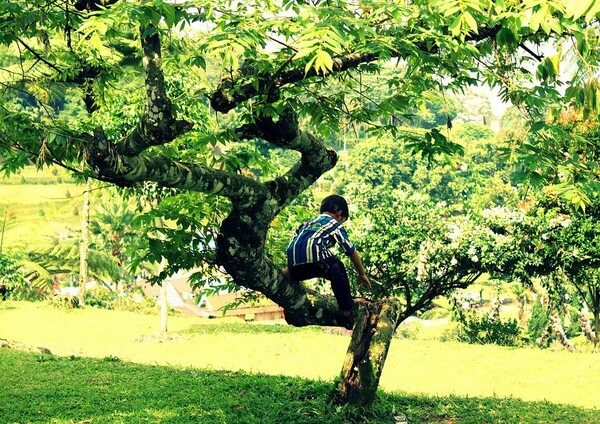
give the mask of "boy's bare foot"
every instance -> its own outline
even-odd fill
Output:
[[[342,326],[347,329],[352,331],[354,324],[353,320],[350,319],[350,311],[342,311],[344,318],[341,322]],[[348,313],[348,315],[345,314]]]

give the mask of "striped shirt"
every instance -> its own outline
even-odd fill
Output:
[[[310,263],[318,262],[335,255],[329,250],[337,242],[348,256],[352,254],[356,249],[349,239],[344,227],[332,217],[326,214],[321,214],[320,216],[309,222],[304,223],[297,229],[296,234],[288,246],[286,250],[289,265],[292,266]]]

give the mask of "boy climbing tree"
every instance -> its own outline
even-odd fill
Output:
[[[344,264],[330,249],[337,243],[341,246],[346,255],[350,257],[358,273],[360,281],[370,288],[370,282],[361,261],[360,255],[353,244],[349,239],[343,224],[347,221],[349,214],[348,204],[342,196],[336,195],[331,195],[322,200],[319,216],[313,220],[302,224],[297,230],[295,235],[286,250],[288,263],[288,268],[283,269],[284,276],[289,280],[300,281],[319,277],[330,281],[335,296],[340,309],[345,317],[349,317],[355,302],[351,295],[349,280]],[[347,326],[352,324],[348,321]]]

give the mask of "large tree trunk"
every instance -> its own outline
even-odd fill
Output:
[[[314,135],[301,130],[298,117],[291,107],[281,111],[277,119],[267,116],[256,116],[253,122],[237,128],[234,133],[241,139],[260,138],[278,147],[299,152],[302,157],[286,173],[269,181],[261,182],[244,175],[226,172],[200,163],[180,162],[148,150],[153,146],[165,144],[191,129],[192,123],[175,120],[162,76],[159,33],[154,31],[141,37],[143,50],[148,104],[141,122],[128,136],[116,142],[109,139],[101,127],[96,128],[93,134],[82,135],[87,141],[86,158],[98,179],[126,186],[145,181],[154,181],[160,185],[226,197],[232,202],[232,211],[222,223],[216,241],[215,263],[229,274],[238,285],[261,293],[284,308],[287,322],[296,326],[316,325],[343,326],[348,321],[341,312],[333,296],[321,294],[305,285],[291,282],[283,277],[280,267],[273,263],[265,250],[266,236],[273,220],[281,210],[287,206],[322,175],[334,167],[338,159],[337,154]],[[353,322],[361,321],[356,327],[352,350],[353,363],[346,366],[349,371],[343,380],[348,382],[340,391],[340,399],[366,404],[373,399],[392,336],[399,320],[400,303],[389,300],[383,303],[363,304],[352,317]],[[223,96],[217,95],[230,86],[225,80],[210,103],[216,111],[226,113],[237,100],[228,92]],[[354,362],[358,368],[358,374],[353,374]]]
[[[336,399],[339,403],[366,406],[372,403],[375,397],[382,371],[395,330],[400,319],[400,303],[395,300],[387,300],[382,302],[372,303],[361,303],[358,308],[351,340],[336,389]]]

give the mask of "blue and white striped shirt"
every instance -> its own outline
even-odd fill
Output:
[[[295,236],[287,247],[286,251],[288,259],[288,264],[291,266],[317,262],[335,255],[329,250],[336,242],[340,244],[346,255],[351,255],[356,249],[350,240],[344,227],[332,217],[326,214],[322,214],[314,220],[302,224],[298,229]]]

